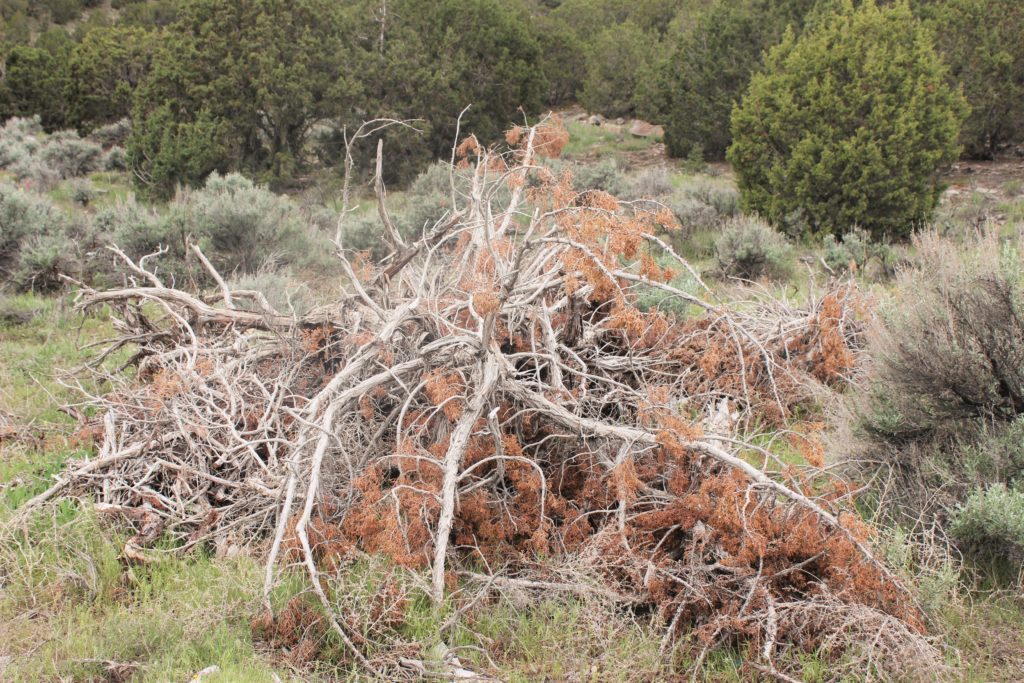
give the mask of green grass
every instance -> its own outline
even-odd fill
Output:
[[[64,373],[80,366],[92,355],[83,347],[111,333],[109,322],[102,316],[83,315],[72,310],[66,301],[25,294],[0,298],[0,412],[17,432],[19,437],[0,441],[0,520],[4,517],[3,508],[11,509],[43,490],[70,457],[84,458],[89,454],[70,444],[67,438],[75,422],[58,408],[63,405],[77,402],[82,398],[68,386],[72,378]],[[99,388],[86,377],[82,385],[93,390]],[[123,353],[110,358],[108,365],[124,360]]]
[[[198,553],[188,558],[169,559],[144,566],[125,564],[119,557],[123,537],[103,527],[93,515],[71,508],[62,515],[37,514],[26,527],[5,529],[0,546],[0,569],[7,578],[0,602],[0,620],[7,624],[0,646],[0,655],[12,658],[0,675],[4,681],[75,680],[104,680],[105,671],[116,662],[133,671],[132,682],[185,681],[201,669],[215,664],[221,671],[207,681],[272,681],[272,669],[254,645],[248,622],[259,599],[262,572],[259,563],[253,559],[218,560]]]
[[[476,641],[477,646],[484,646],[502,671],[503,680],[513,683],[566,679],[574,673],[580,681],[606,682],[658,680],[667,673],[659,657],[660,635],[650,628],[626,619],[607,619],[602,610],[594,610],[579,602],[550,600],[534,604],[528,608],[520,607],[507,599],[469,616],[460,639],[463,643]],[[481,667],[486,665],[486,656],[471,653],[466,656]]]
[[[47,423],[66,424],[70,419],[57,409],[61,404],[74,399],[73,393],[58,380],[62,372],[82,365],[92,355],[84,346],[100,339],[112,329],[102,317],[83,315],[72,311],[68,301],[31,294],[0,297],[0,407],[23,423]]]

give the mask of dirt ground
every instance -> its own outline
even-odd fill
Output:
[[[944,202],[955,208],[972,206],[980,211],[989,209],[990,217],[1001,222],[1007,218],[1004,208],[1024,201],[1024,157],[1008,156],[990,161],[978,161],[966,160],[955,163],[948,176],[949,185],[944,197]]]

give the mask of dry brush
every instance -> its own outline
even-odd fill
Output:
[[[26,506],[29,510],[58,495],[83,495],[135,525],[125,555],[144,562],[156,537],[172,537],[181,553],[200,543],[255,545],[265,551],[267,594],[286,563],[301,565],[329,623],[360,667],[417,671],[416,656],[373,656],[322,580],[362,554],[379,555],[430,578],[423,588],[439,603],[456,587],[594,596],[624,609],[655,614],[664,626],[667,653],[683,632],[694,632],[698,659],[720,643],[745,648],[752,668],[784,678],[789,649],[826,649],[849,658],[851,623],[878,632],[855,661],[884,675],[899,668],[938,662],[911,592],[871,551],[871,531],[852,510],[850,487],[826,474],[818,448],[807,446],[808,467],[793,466],[736,437],[736,423],[753,417],[781,427],[824,383],[839,382],[853,369],[857,333],[855,290],[838,286],[802,307],[786,306],[762,294],[741,306],[726,306],[706,288],[697,296],[672,286],[674,270],[701,277],[657,235],[673,227],[672,215],[597,192],[576,193],[568,175],[554,176],[538,160],[558,154],[566,135],[555,121],[512,130],[502,151],[484,148],[470,136],[453,152],[453,211],[407,244],[390,224],[383,185],[378,181],[379,215],[393,254],[379,264],[345,250],[338,230],[338,254],[350,279],[347,296],[300,319],[275,312],[258,293],[232,291],[195,248],[221,290],[206,299],[164,285],[147,265],[121,256],[133,277],[122,289],[80,292],[80,307],[111,306],[119,335],[106,349],[131,347],[134,373],[107,375],[111,391],[87,397],[99,417],[82,428],[99,444],[95,458],[72,465],[57,483]],[[698,314],[677,318],[636,307],[637,293],[653,288],[680,299]],[[456,165],[469,184],[455,184]]]

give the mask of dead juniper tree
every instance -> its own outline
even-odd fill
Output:
[[[849,655],[848,624],[872,624],[881,636],[856,659],[884,676],[909,669],[892,650],[906,646],[920,670],[939,671],[912,594],[871,552],[871,530],[852,512],[849,488],[823,471],[820,454],[807,446],[809,467],[792,466],[737,435],[736,424],[751,416],[780,429],[822,382],[839,381],[853,366],[858,329],[855,290],[837,288],[801,307],[784,305],[762,293],[740,308],[720,302],[660,235],[676,226],[669,212],[622,203],[602,191],[575,192],[569,174],[553,175],[541,160],[558,154],[568,137],[556,120],[510,130],[503,150],[482,147],[471,135],[453,151],[450,179],[454,208],[414,240],[405,241],[389,217],[378,149],[376,191],[382,231],[392,253],[379,264],[346,250],[340,225],[336,251],[348,278],[346,297],[301,318],[282,316],[257,292],[232,291],[196,247],[192,247],[220,291],[206,298],[168,287],[146,267],[114,248],[134,277],[128,287],[104,291],[81,289],[79,307],[111,306],[120,337],[106,350],[130,345],[135,375],[109,375],[110,392],[87,397],[100,416],[92,426],[100,451],[26,506],[28,510],[57,495],[86,495],[139,530],[125,550],[144,561],[153,538],[170,535],[184,552],[199,543],[251,545],[265,549],[267,595],[285,563],[301,565],[331,627],[363,668],[418,667],[416,657],[370,658],[349,618],[340,618],[325,573],[338,573],[353,556],[379,556],[430,578],[423,588],[439,603],[458,584],[481,590],[596,596],[611,603],[654,610],[664,624],[666,653],[685,629],[696,633],[698,665],[720,643],[747,647],[753,667],[784,678],[779,653],[825,645]],[[652,289],[679,299],[689,312],[677,317],[637,307],[638,295]],[[681,271],[700,284],[696,295],[671,284]]]

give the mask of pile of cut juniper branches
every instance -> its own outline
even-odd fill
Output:
[[[157,538],[171,539],[176,553],[202,545],[253,547],[266,556],[266,629],[278,622],[268,597],[286,567],[300,566],[323,611],[319,621],[345,644],[354,666],[384,678],[471,675],[450,655],[440,673],[387,625],[401,623],[404,595],[376,610],[372,648],[364,627],[342,612],[326,578],[343,574],[355,558],[380,555],[417,578],[434,602],[456,598],[455,619],[497,591],[572,597],[649,615],[663,626],[666,661],[688,632],[698,672],[708,653],[722,645],[741,648],[751,670],[790,681],[797,652],[815,650],[835,656],[835,676],[871,670],[879,677],[937,675],[942,659],[927,636],[912,592],[871,550],[873,532],[853,511],[851,487],[827,472],[819,453],[808,447],[808,466],[793,466],[738,435],[754,422],[782,428],[830,383],[843,382],[855,366],[861,301],[852,285],[836,286],[798,307],[751,289],[753,300],[734,308],[716,299],[695,270],[658,236],[678,227],[670,213],[645,203],[626,204],[603,192],[574,192],[569,174],[554,175],[542,163],[567,141],[557,120],[511,130],[502,149],[485,148],[470,136],[452,152],[452,210],[408,243],[391,224],[378,161],[376,186],[380,221],[392,254],[379,263],[344,249],[345,205],[336,237],[337,254],[349,279],[345,297],[298,318],[275,311],[260,292],[233,291],[195,244],[190,248],[218,289],[205,297],[169,286],[155,274],[159,255],[136,262],[113,246],[128,274],[124,287],[102,291],[79,288],[79,308],[110,307],[118,333],[91,366],[111,390],[85,398],[97,418],[82,425],[98,444],[95,458],[72,464],[54,485],[24,506],[29,511],[59,496],[80,496],[135,529],[123,552],[130,561],[153,562]],[[653,289],[679,299],[692,314],[677,317],[636,306],[642,294]],[[101,360],[116,349],[131,348],[134,373],[103,373]],[[670,284],[683,271],[702,287],[696,296]]]

